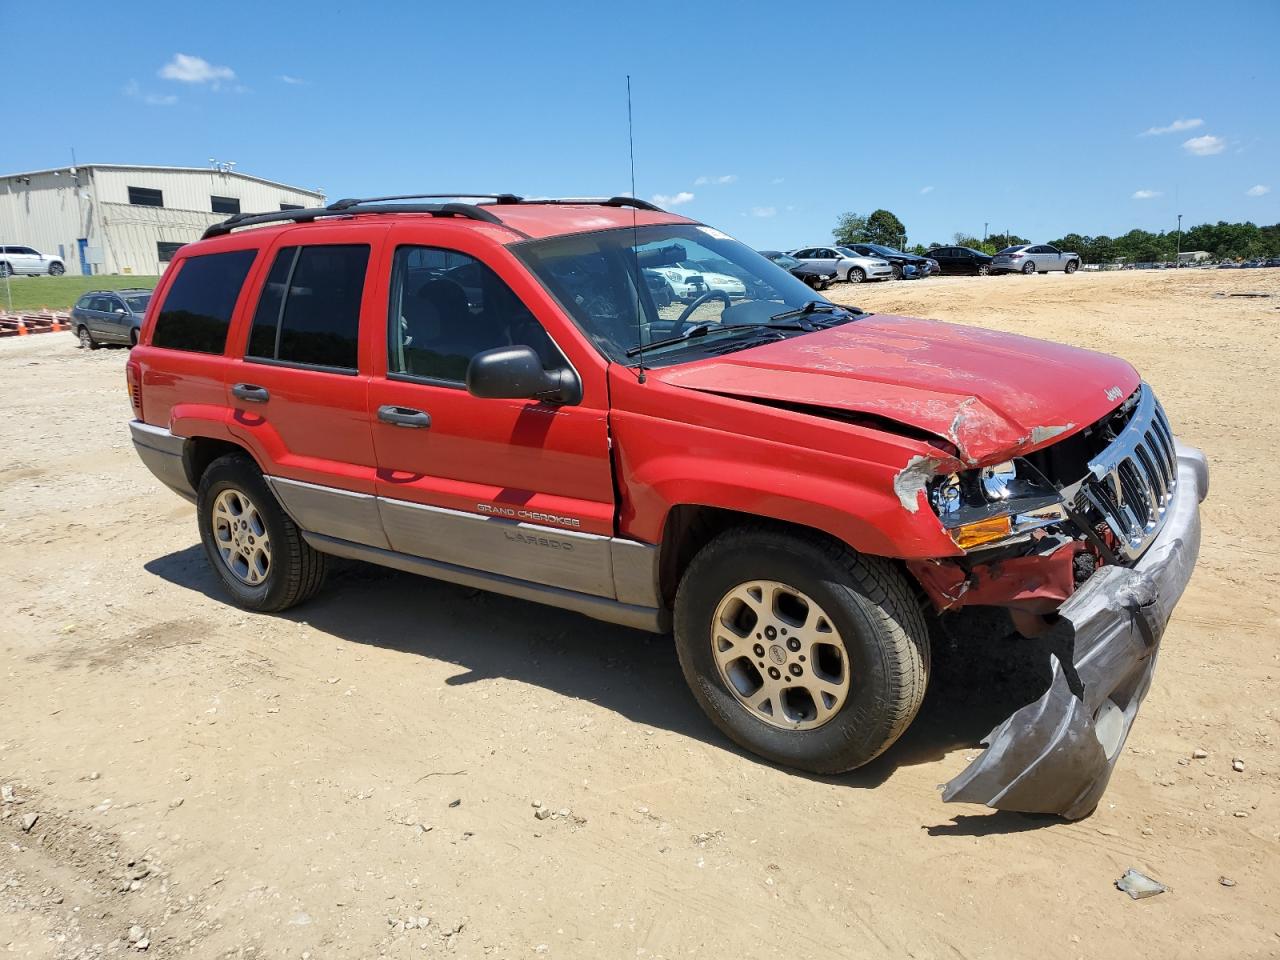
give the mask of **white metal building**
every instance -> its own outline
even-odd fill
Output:
[[[0,176],[0,244],[19,244],[62,257],[68,274],[126,274],[159,275],[180,245],[198,239],[207,226],[238,212],[255,213],[324,205],[324,194],[220,168],[194,168],[105,164],[91,164]]]

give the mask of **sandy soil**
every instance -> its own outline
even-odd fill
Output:
[[[936,680],[921,716],[903,740],[867,769],[826,781],[772,768],[731,748],[699,714],[683,686],[670,641],[595,623],[573,615],[364,566],[342,567],[321,598],[285,616],[250,615],[224,603],[199,549],[192,508],[159,486],[130,449],[122,351],[79,352],[67,333],[0,342],[7,411],[0,431],[0,781],[19,802],[0,804],[0,953],[35,958],[134,954],[128,931],[148,940],[147,956],[345,958],[385,956],[636,958],[1115,956],[1139,943],[1144,956],[1254,957],[1280,952],[1280,737],[1276,677],[1280,667],[1280,508],[1273,468],[1280,437],[1280,270],[950,279],[836,289],[836,299],[1073,342],[1130,358],[1156,387],[1183,438],[1208,450],[1213,472],[1201,564],[1166,636],[1154,685],[1102,806],[1076,824],[941,804],[934,787],[963,768],[983,733],[1017,705],[1005,676],[986,660]],[[1169,893],[1134,903],[1112,884],[1131,865],[1167,883]],[[1252,289],[1273,292],[1272,300],[1217,297]],[[558,814],[535,820],[535,800]]]

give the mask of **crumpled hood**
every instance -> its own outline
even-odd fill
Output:
[[[652,371],[650,375],[670,385],[742,398],[826,408],[888,419],[935,435],[954,445],[967,463],[974,464],[1030,451],[1099,420],[1140,384],[1136,371],[1124,360],[1074,347],[956,324],[890,315],[873,315],[840,326],[706,360]]]

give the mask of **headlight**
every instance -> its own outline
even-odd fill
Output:
[[[964,549],[993,544],[1066,519],[1066,514],[1060,493],[1024,460],[1012,460],[989,466],[940,477],[931,484],[930,499],[932,506],[955,543]]]

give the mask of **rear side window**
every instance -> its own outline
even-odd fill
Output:
[[[233,309],[248,272],[256,256],[256,250],[240,250],[224,253],[192,257],[183,261],[163,303],[151,339],[153,346],[204,353],[217,354],[223,353]]]
[[[357,370],[359,314],[370,248],[366,245],[322,245],[283,248],[278,252],[259,299],[246,355],[252,358],[348,371]]]

